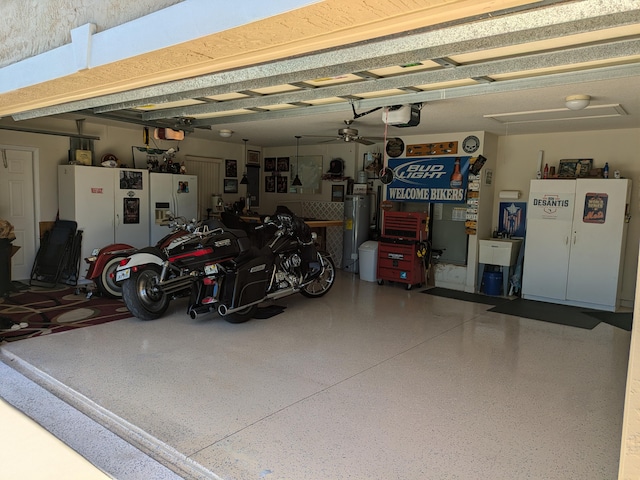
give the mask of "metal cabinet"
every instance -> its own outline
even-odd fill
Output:
[[[620,291],[628,223],[628,215],[631,190],[631,179],[577,179],[573,180],[532,180],[528,205],[522,292],[523,298],[611,311],[615,311],[620,306]]]

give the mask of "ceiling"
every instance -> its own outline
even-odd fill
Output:
[[[96,82],[95,91],[104,94],[69,100],[60,95],[50,95],[58,99],[36,109],[22,97],[12,112],[11,93],[0,95],[0,105],[18,123],[46,116],[61,115],[184,129],[190,135],[237,143],[248,137],[252,145],[266,146],[293,145],[298,134],[306,144],[330,141],[349,120],[362,137],[382,137],[466,131],[486,131],[499,135],[627,128],[640,128],[640,4],[634,0],[610,1],[475,2],[467,1],[440,2],[379,2],[387,7],[400,4],[408,8],[396,16],[387,11],[370,18],[354,9],[354,32],[339,26],[325,27],[332,32],[319,40],[315,32],[299,33],[297,48],[271,48],[268,52],[259,45],[254,46],[255,56],[237,52],[236,66],[228,59],[211,62],[207,73],[195,75],[187,60],[160,83],[124,82],[118,91],[108,91]],[[383,121],[384,107],[409,104],[421,106],[420,125],[410,127],[386,126]],[[311,14],[311,9],[328,6],[346,8],[347,0],[331,0],[277,16],[280,28],[299,24],[301,14]],[[576,94],[588,94],[592,101],[586,109],[574,111],[565,108],[565,97]],[[221,128],[234,131],[229,139],[217,135]],[[195,40],[180,48],[200,48]],[[375,2],[351,1],[354,6]],[[431,4],[430,9],[417,8],[425,3]]]

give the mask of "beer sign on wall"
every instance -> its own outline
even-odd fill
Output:
[[[388,166],[393,172],[393,179],[387,186],[387,200],[394,201],[426,202],[447,203],[460,203],[465,201],[467,187],[469,163],[470,157],[439,157],[437,158],[389,158]]]

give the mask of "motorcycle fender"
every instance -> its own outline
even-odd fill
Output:
[[[128,256],[135,252],[135,248],[129,244],[116,243],[103,247],[96,256],[96,261],[91,262],[85,259],[89,265],[85,278],[92,280],[100,276],[107,262],[116,255],[121,256]]]
[[[155,264],[161,266],[163,265],[163,259],[153,254],[145,252],[138,252],[128,257],[129,259],[126,265],[123,266],[119,265],[116,271],[125,270],[123,269],[130,268],[150,264]]]

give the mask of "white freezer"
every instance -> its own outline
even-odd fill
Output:
[[[170,212],[176,216],[183,216],[187,221],[198,218],[198,187],[196,175],[188,175],[157,173],[150,173],[150,240],[152,245],[156,244],[159,240],[170,232],[166,224]]]

